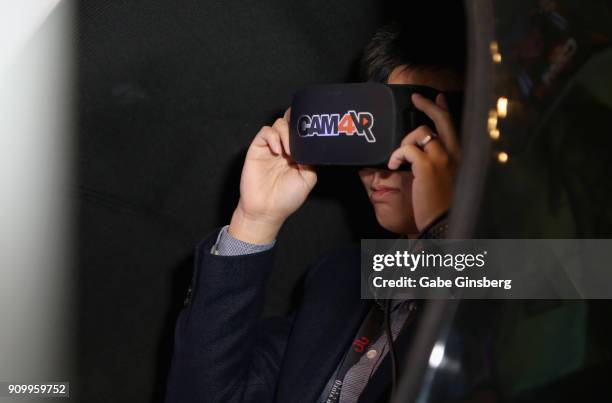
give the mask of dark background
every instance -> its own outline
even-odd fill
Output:
[[[388,15],[398,11],[392,3],[370,0],[322,0],[299,2],[277,0],[226,2],[186,0],[92,1],[79,1],[78,23],[79,123],[78,153],[79,325],[79,400],[85,402],[142,402],[162,400],[171,352],[173,327],[190,278],[194,245],[217,228],[228,223],[238,197],[239,176],[246,147],[262,125],[272,123],[290,103],[293,92],[309,84],[358,80],[356,64],[362,47]],[[280,235],[277,265],[268,289],[266,315],[281,314],[289,308],[291,291],[308,263],[329,248],[370,235],[378,235],[372,211],[354,172],[322,171],[316,189],[303,208],[289,220]]]
[[[356,62],[361,49],[378,26],[391,16],[432,25],[414,36],[417,41],[444,27],[412,6],[426,2],[357,0],[293,2],[280,0],[225,2],[185,0],[80,0],[78,18],[78,204],[79,380],[71,393],[83,402],[148,402],[162,399],[171,353],[173,327],[191,275],[193,247],[202,238],[228,222],[238,198],[239,175],[246,147],[262,125],[272,123],[291,102],[291,93],[308,84],[357,80]],[[589,73],[591,84],[569,79],[592,54],[590,42],[609,44],[610,8],[604,0],[586,6],[560,0],[554,15],[532,13],[534,7],[545,7],[545,1],[509,2],[497,1],[493,5],[527,8],[516,15],[507,11],[472,24],[472,44],[481,45],[479,61],[490,59],[486,27],[508,24],[499,39],[508,72],[496,71],[497,93],[515,99],[500,142],[484,144],[489,94],[477,85],[494,77],[472,77],[471,125],[464,126],[463,149],[487,154],[462,161],[468,175],[460,184],[453,214],[469,236],[473,224],[486,236],[610,237],[608,132],[610,104],[583,91],[608,85],[610,68],[604,68],[601,75]],[[280,235],[277,265],[268,288],[266,315],[283,314],[291,305],[291,291],[308,263],[326,250],[362,237],[381,236],[355,172],[320,171],[318,185],[304,207],[289,220]],[[508,77],[514,86],[525,65],[550,68],[550,55],[530,29],[532,23],[554,33],[552,46],[571,36],[578,39],[580,54],[550,90],[570,87],[580,97],[550,97],[540,101],[518,96],[502,81]],[[531,328],[518,327],[517,350],[501,349],[519,363],[516,374],[530,374],[526,365],[550,363],[550,357],[534,353],[552,351],[556,361],[581,342],[591,350],[593,337],[580,341],[564,339],[566,323],[553,321],[539,344]],[[589,310],[589,331],[609,347],[609,300],[605,309]],[[522,121],[521,102],[531,111],[535,104],[557,108],[550,127],[539,125],[543,112],[533,121]],[[576,392],[599,390],[586,383],[568,383],[564,373],[556,373],[559,383],[548,384],[560,399],[580,401],[556,385],[568,385]],[[586,364],[575,375],[595,380],[606,392],[608,368],[593,375]],[[514,46],[541,50],[525,54],[534,60],[512,60]],[[494,157],[499,149],[511,152],[510,163],[498,166]],[[460,18],[439,3],[431,11]],[[473,13],[489,2],[466,2]],[[468,312],[480,322],[481,311],[468,304]],[[470,331],[466,336],[479,350],[481,345]],[[569,31],[550,22],[569,21]],[[512,312],[522,312],[522,303],[511,303]],[[546,324],[546,318],[534,316],[533,323]],[[483,192],[478,177],[488,179]],[[597,359],[611,357],[595,352]],[[533,72],[535,82],[543,75]],[[453,390],[443,385],[437,391]]]
[[[438,18],[463,18],[444,7],[457,1],[438,2],[429,18],[419,8],[426,2],[355,0],[293,2],[276,0],[229,2],[182,0],[80,0],[78,16],[78,224],[79,380],[71,392],[84,402],[145,402],[162,400],[172,349],[172,331],[191,275],[193,250],[198,241],[227,222],[238,199],[238,183],[245,150],[258,129],[281,115],[296,90],[313,83],[356,81],[359,52],[377,27],[390,17],[401,17],[407,25],[417,22],[426,28],[414,34],[417,42],[445,28]],[[534,110],[534,100],[527,96],[513,106],[501,141],[484,144],[489,95],[479,85],[494,77],[471,78],[473,101],[470,115],[473,127],[464,126],[463,150],[484,152],[484,159],[472,152],[462,163],[468,175],[459,185],[460,195],[454,205],[455,224],[475,225],[485,236],[609,237],[609,203],[608,130],[609,105],[586,97],[550,97],[535,103],[558,108],[550,130],[537,120],[522,121],[519,106]],[[309,262],[328,249],[360,238],[381,236],[355,172],[319,171],[319,184],[305,205],[288,221],[280,235],[277,265],[268,287],[266,315],[282,314],[291,307],[291,292]],[[541,43],[529,24],[554,32],[552,46],[571,36],[577,38],[582,53],[550,90],[576,84],[577,93],[609,83],[609,68],[588,87],[570,78],[593,53],[591,42],[609,41],[609,7],[605,0],[577,8],[571,1],[560,1],[554,15],[531,13],[544,2],[498,2],[493,5],[528,8],[515,15],[507,11],[472,24],[472,45],[481,43],[480,61],[490,58],[486,28],[509,23],[498,38],[504,53],[504,66],[517,71],[496,71],[497,93],[519,101],[511,86],[503,85],[504,76],[514,84],[524,65],[550,67],[549,51],[526,52],[539,63],[512,59],[513,47]],[[529,351],[547,351],[532,341],[529,349],[510,354],[522,365],[550,362],[547,356],[537,358]],[[498,149],[511,152],[510,162],[501,167],[494,158]],[[545,346],[554,345],[555,357],[570,348],[557,335],[558,349],[547,336]],[[609,303],[603,315],[593,315],[592,323],[608,325]],[[466,2],[473,13],[488,1]],[[609,340],[609,329],[595,332],[604,341]],[[569,21],[567,31],[550,22]],[[478,178],[488,178],[483,192]],[[566,331],[553,325],[553,335]],[[525,38],[515,33],[526,28]],[[579,136],[589,132],[589,142]],[[596,389],[580,386],[575,391]],[[531,330],[525,340],[534,340]],[[543,75],[535,71],[535,82]],[[511,309],[522,310],[518,302]],[[469,309],[478,318],[479,310]]]

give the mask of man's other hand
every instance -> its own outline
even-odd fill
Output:
[[[421,126],[410,133],[403,139],[401,146],[392,153],[387,166],[391,170],[397,170],[402,163],[407,162],[411,163],[414,180],[412,188],[412,198],[415,222],[418,230],[422,230],[450,208],[455,178],[461,156],[457,133],[452,121],[445,98],[442,94],[438,95],[435,103],[419,94],[413,94],[412,99],[415,106],[424,113],[434,122],[437,134],[433,133],[429,127]]]

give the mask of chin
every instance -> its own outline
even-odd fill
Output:
[[[399,200],[394,200],[390,203],[381,203],[373,204],[375,214],[378,224],[386,230],[399,235],[413,235],[418,233],[414,219],[411,206],[407,207],[402,203],[406,200],[401,199]]]
[[[415,226],[410,224],[411,220],[405,220],[400,217],[396,215],[392,216],[388,213],[384,214],[376,214],[378,224],[386,230],[399,235],[406,235],[414,232],[416,229],[412,230]]]

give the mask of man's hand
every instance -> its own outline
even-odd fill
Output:
[[[391,170],[397,170],[401,164],[407,161],[411,163],[414,180],[412,188],[412,197],[415,222],[418,230],[421,231],[438,217],[450,208],[454,182],[461,154],[456,131],[451,118],[446,101],[443,95],[439,93],[435,103],[419,94],[413,94],[412,99],[415,106],[429,116],[435,124],[437,134],[432,133],[431,128],[422,125],[410,133],[404,138],[399,148],[392,153],[387,166]],[[431,141],[428,136],[433,136]]]
[[[317,179],[316,173],[311,166],[299,165],[292,160],[289,145],[289,110],[287,110],[283,118],[279,118],[271,127],[265,126],[261,129],[252,142],[247,153],[242,172],[240,186],[240,200],[234,212],[228,231],[231,236],[242,241],[257,244],[262,244],[272,242],[286,219],[301,206],[316,183]]]

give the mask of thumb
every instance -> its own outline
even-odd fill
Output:
[[[317,176],[316,171],[314,167],[310,165],[306,165],[298,164],[299,173],[306,183],[312,187],[316,184],[317,180]]]
[[[287,108],[284,114],[284,119],[288,122],[290,121],[291,109],[291,107]]]
[[[442,108],[448,111],[449,109],[447,101],[445,96],[443,93],[439,93],[436,98],[436,104]]]

